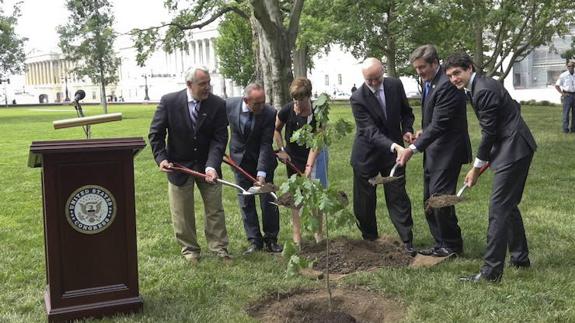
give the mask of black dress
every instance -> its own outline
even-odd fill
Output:
[[[316,121],[313,112],[308,116],[304,117],[296,115],[294,108],[294,103],[291,102],[282,107],[282,108],[278,113],[278,119],[284,123],[285,130],[284,131],[285,148],[291,159],[291,160],[302,173],[304,173],[310,149],[304,146],[300,146],[295,142],[290,141],[293,133],[303,127],[304,125],[309,123],[315,133],[316,127]],[[287,168],[288,176],[297,173],[288,167]]]

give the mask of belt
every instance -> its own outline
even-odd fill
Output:
[[[563,91],[563,93],[572,95],[575,94],[575,92]]]

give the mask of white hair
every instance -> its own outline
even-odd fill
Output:
[[[207,67],[203,66],[192,66],[186,71],[185,75],[185,79],[186,83],[189,82],[195,82],[196,73],[198,70],[207,73],[209,76],[209,70]]]
[[[262,85],[258,83],[251,83],[247,85],[244,90],[244,97],[248,97],[250,93],[254,90],[262,90],[264,89]]]

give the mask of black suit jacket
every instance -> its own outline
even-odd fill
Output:
[[[414,115],[406,97],[402,82],[398,79],[385,77],[383,83],[386,102],[387,119],[374,94],[365,83],[351,95],[351,105],[356,124],[356,133],[351,155],[351,164],[355,170],[368,177],[375,176],[382,168],[391,166],[395,163],[396,155],[390,151],[392,143],[403,146],[403,135],[407,132],[413,132]]]
[[[152,120],[148,137],[156,163],[159,164],[163,159],[172,162],[176,162],[200,172],[204,173],[207,166],[216,169],[221,178],[221,163],[228,139],[227,120],[224,100],[217,96],[210,94],[206,100],[201,101],[198,113],[197,125],[194,130],[189,112],[186,90],[167,94],[162,97]],[[175,185],[183,185],[186,181],[188,175],[177,172],[168,173],[168,180]]]
[[[471,161],[472,157],[471,145],[469,136],[466,109],[466,97],[464,91],[458,89],[450,83],[441,67],[432,81],[432,88],[422,103],[422,126],[423,132],[414,144],[419,151],[424,151],[424,169],[429,170],[439,170],[453,168]]]
[[[472,99],[472,105],[482,129],[482,136],[477,155],[479,159],[491,162],[491,167],[496,170],[500,167],[518,160],[529,155],[535,151],[537,147],[536,143],[528,127],[521,116],[519,103],[512,99],[507,91],[501,83],[491,78],[485,77],[476,74],[471,87]]]
[[[231,136],[229,146],[230,156],[233,161],[241,165],[257,164],[256,170],[265,172],[270,175],[275,170],[277,163],[272,147],[275,124],[276,113],[276,109],[266,104],[259,114],[255,114],[248,137],[243,131],[240,121],[240,117],[243,101],[241,97],[234,97],[226,100],[226,104],[227,116],[230,127],[230,132]]]

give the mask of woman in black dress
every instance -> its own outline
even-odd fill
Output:
[[[308,123],[315,132],[316,128],[316,121],[314,117],[311,100],[312,90],[311,82],[306,78],[299,77],[295,79],[290,86],[290,94],[293,101],[285,105],[278,113],[276,119],[276,126],[274,137],[277,147],[279,147],[278,157],[283,160],[290,160],[298,169],[302,173],[307,177],[319,179],[324,186],[327,186],[327,156],[326,151],[317,151],[290,141],[292,134]],[[300,210],[292,208],[293,242],[300,246],[301,240]],[[320,217],[320,229],[314,233],[315,238],[318,242],[322,240],[322,222]],[[297,172],[287,166],[287,173],[289,177]],[[285,126],[284,139],[281,133]]]

